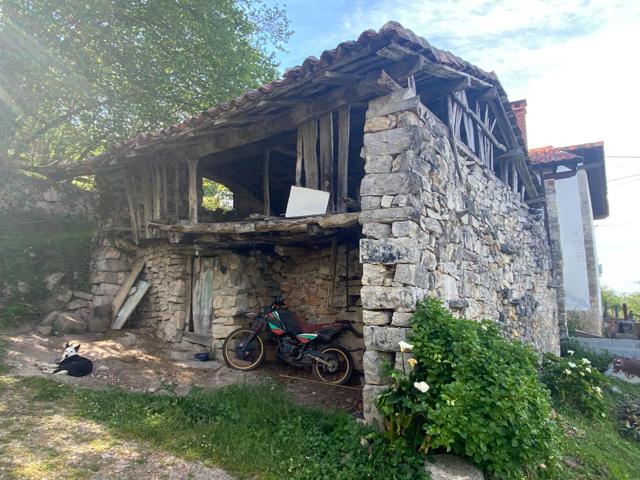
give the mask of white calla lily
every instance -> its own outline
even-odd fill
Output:
[[[411,351],[413,349],[413,345],[408,343],[404,341],[400,341],[398,344],[402,353],[406,353]]]
[[[430,388],[428,384],[426,382],[422,381],[423,382],[414,382],[414,387],[418,390],[423,393],[426,393]]]

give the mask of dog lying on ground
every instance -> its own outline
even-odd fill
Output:
[[[52,364],[41,364],[39,365],[44,373],[67,375],[75,377],[83,377],[91,373],[93,369],[93,363],[88,359],[78,354],[80,348],[80,344],[73,346],[67,341],[61,360],[59,362]]]

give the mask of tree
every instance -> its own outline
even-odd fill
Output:
[[[36,167],[59,162],[69,163],[101,153],[109,146],[138,132],[173,123],[274,78],[277,73],[274,51],[283,48],[290,34],[288,21],[282,8],[266,6],[259,0],[62,0],[0,0],[0,165]]]

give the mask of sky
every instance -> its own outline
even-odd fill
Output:
[[[635,194],[640,190],[640,96],[637,91],[640,74],[640,1],[536,0],[470,0],[448,1],[416,0],[335,0],[315,1],[293,0],[265,0],[266,4],[277,4],[285,7],[294,32],[285,51],[276,56],[283,69],[298,65],[309,55],[319,57],[323,50],[333,48],[342,41],[355,39],[366,29],[378,29],[388,21],[393,20],[412,30],[436,47],[450,51],[485,70],[497,73],[511,100],[526,98],[528,104],[527,127],[530,147],[553,145],[557,147],[604,140],[609,193],[610,217],[595,222],[598,256],[602,269],[601,283],[622,292],[640,291],[640,195]]]

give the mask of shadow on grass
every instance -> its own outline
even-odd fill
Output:
[[[325,478],[356,479],[416,479],[424,477],[423,460],[417,456],[393,451],[376,435],[343,413],[330,413],[294,404],[280,387],[269,383],[255,385],[236,385],[212,391],[192,390],[188,395],[180,397],[170,393],[154,395],[111,389],[101,391],[77,390],[78,415],[105,424],[118,435],[140,439],[190,459],[197,459],[220,466],[238,475],[274,479],[288,478],[293,479]],[[51,395],[50,389],[40,395]]]

